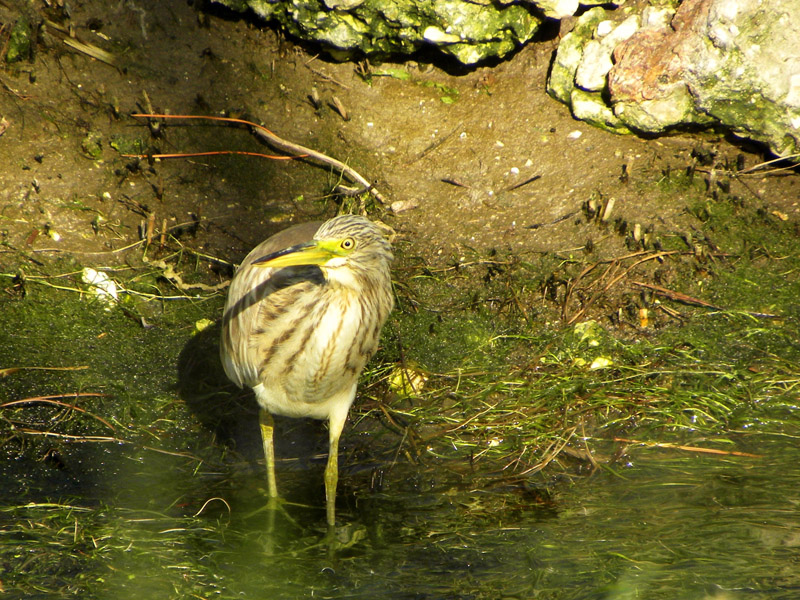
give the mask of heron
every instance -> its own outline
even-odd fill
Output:
[[[363,216],[342,214],[327,221],[299,224],[279,232],[255,247],[241,263],[231,282],[223,315],[220,354],[226,374],[238,387],[252,387],[259,407],[259,422],[266,465],[269,497],[278,499],[275,468],[273,415],[314,418],[329,421],[329,453],[324,475],[327,524],[335,527],[335,502],[338,479],[338,444],[347,416],[355,397],[358,378],[368,360],[376,351],[381,330],[393,306],[390,267],[393,256],[391,246],[377,225]]]

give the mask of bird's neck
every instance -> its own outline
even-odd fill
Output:
[[[325,278],[330,285],[351,290],[358,294],[366,288],[371,288],[377,285],[385,285],[384,281],[390,279],[390,276],[387,269],[368,270],[356,268],[336,268],[334,269],[321,267]]]

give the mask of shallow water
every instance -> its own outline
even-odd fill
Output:
[[[671,456],[657,450],[616,476],[606,473],[556,486],[553,506],[524,508],[518,499],[474,492],[453,493],[450,502],[431,501],[433,508],[421,506],[425,499],[417,499],[402,517],[375,509],[375,521],[392,523],[388,526],[371,525],[381,531],[379,543],[365,545],[328,574],[328,585],[321,582],[327,571],[315,560],[299,566],[306,574],[305,582],[324,593],[342,597],[574,598],[800,598],[800,529],[798,451],[792,444],[763,440],[761,459]],[[509,499],[514,506],[506,512],[501,506]]]
[[[369,491],[358,473],[344,474],[340,501],[338,549],[325,545],[321,466],[278,473],[288,500],[306,502],[309,507],[285,506],[293,523],[281,514],[264,510],[263,477],[255,469],[213,473],[182,458],[146,451],[133,452],[117,446],[101,449],[108,467],[92,487],[88,471],[80,485],[88,494],[66,496],[68,481],[51,481],[66,494],[56,505],[22,504],[3,510],[1,544],[12,544],[29,558],[12,566],[30,572],[43,594],[78,592],[84,597],[123,598],[143,597],[298,598],[382,598],[735,599],[800,598],[800,453],[793,438],[757,434],[746,438],[746,450],[761,457],[709,456],[666,449],[637,449],[627,466],[548,484],[546,495],[512,486],[492,490],[483,476],[479,485],[444,465],[416,477],[412,466],[385,473],[383,491]],[[20,572],[8,572],[1,578],[14,590],[31,589]]]

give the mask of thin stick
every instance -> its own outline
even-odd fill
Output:
[[[674,254],[676,251],[663,251],[648,255],[635,262],[627,268],[621,274],[617,275],[607,283],[604,287],[588,300],[584,307],[581,309],[566,322],[570,325],[583,316],[593,304],[601,294],[606,292],[618,282],[629,274],[634,268],[643,263],[649,261]],[[637,253],[623,258],[627,258],[638,255]],[[601,277],[605,277],[608,272],[608,269]],[[619,266],[620,262],[616,262],[616,266]],[[564,314],[566,317],[566,304]]]
[[[631,284],[637,286],[649,289],[670,299],[679,302],[710,308],[717,310],[724,310],[720,307],[712,304],[676,291],[656,285],[637,281],[632,281]]]
[[[91,44],[80,42],[78,40],[70,38],[65,38],[61,41],[66,45],[74,49],[111,66],[117,67],[117,62],[115,56]]]
[[[697,305],[720,311],[725,311],[726,309],[699,299],[652,284],[635,281],[631,284],[653,290],[655,292],[663,295],[670,299],[684,303]],[[779,319],[782,317],[776,314],[748,311],[742,311],[746,314],[754,318]]]
[[[19,405],[34,403],[50,404],[56,406],[72,409],[85,414],[94,418],[115,432],[115,428],[108,421],[81,408],[75,405],[62,402],[55,399],[66,397],[108,397],[108,394],[94,393],[77,393],[73,394],[52,396],[34,397],[8,402],[0,404],[0,408],[6,408]]]
[[[633,444],[643,445],[649,447],[671,449],[711,454],[747,457],[754,458],[761,458],[762,455],[736,451],[727,451],[716,449],[690,446],[668,443],[662,443],[648,442],[624,438],[614,437],[612,441]]]
[[[293,160],[306,157],[305,155],[293,156],[285,156],[271,155],[260,153],[246,151],[226,150],[221,151],[213,151],[189,153],[180,153],[148,154],[144,155],[136,154],[123,154],[122,157],[137,158],[156,158],[160,159],[177,158],[186,158],[219,155],[244,155],[270,159],[275,160]]]
[[[128,444],[138,448],[167,455],[191,459],[201,463],[203,459],[188,453],[170,451],[146,445],[141,445],[135,442],[117,437],[103,436],[80,435],[62,434],[50,431],[45,431],[22,428],[16,429],[25,435],[37,435],[47,437],[60,439],[67,442],[86,443],[109,443]]]
[[[787,161],[800,158],[800,153],[796,154],[793,154],[782,157],[778,157],[774,159],[760,163],[751,167],[739,171],[734,174],[739,175],[749,174],[772,164],[786,160]],[[780,171],[781,170],[793,169],[797,167],[797,163],[787,167],[783,167],[770,172]]]
[[[62,367],[29,366],[26,366],[0,368],[0,377],[4,377],[23,370],[36,370],[59,371],[63,371],[84,370],[90,367],[87,365],[80,365],[82,366]]]
[[[360,184],[367,191],[383,204],[387,204],[386,198],[376,190],[370,182],[355,170],[338,160],[317,151],[283,139],[265,127],[256,123],[241,119],[214,116],[151,114],[136,113],[131,115],[136,118],[192,119],[201,119],[241,124],[254,128],[254,133],[263,139],[270,145],[282,151],[297,155],[289,158],[309,158],[336,169],[353,181]],[[231,150],[230,153],[238,153]]]

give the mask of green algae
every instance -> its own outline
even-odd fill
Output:
[[[689,584],[670,569],[671,559],[651,546],[618,545],[611,553],[596,545],[584,558],[553,555],[560,524],[582,520],[580,495],[601,515],[625,492],[619,482],[641,479],[643,471],[628,472],[630,461],[650,465],[665,448],[677,453],[666,470],[646,484],[653,491],[679,485],[696,491],[699,503],[724,492],[724,502],[750,507],[724,480],[752,470],[756,456],[798,434],[796,391],[800,385],[800,318],[796,297],[800,260],[794,251],[795,225],[728,193],[714,194],[687,174],[675,172],[651,183],[650,193],[683,194],[693,223],[692,240],[709,252],[690,251],[686,234],[664,237],[672,287],[709,301],[714,307],[682,304],[666,297],[638,296],[637,306],[658,313],[662,304],[681,315],[646,326],[614,317],[627,295],[616,296],[567,327],[560,320],[564,296],[546,293],[554,278],[573,283],[599,250],[580,257],[478,251],[436,268],[398,248],[397,305],[365,377],[344,439],[340,510],[351,540],[337,561],[319,553],[322,517],[321,458],[304,465],[316,446],[324,459],[325,431],[284,422],[282,440],[308,446],[278,466],[292,521],[270,523],[263,513],[263,481],[252,399],[226,382],[216,354],[221,294],[181,295],[150,264],[106,271],[124,290],[118,303],[106,304],[81,279],[82,264],[72,261],[36,266],[19,254],[17,271],[1,274],[2,394],[3,505],[0,509],[0,559],[7,568],[2,584],[11,596],[78,593],[85,597],[126,597],[145,592],[165,597],[259,595],[293,597],[305,588],[339,598],[356,589],[379,589],[369,570],[382,573],[382,590],[391,595],[408,586],[432,594],[495,597],[500,591],[557,598],[587,598],[580,589],[655,589],[651,597],[673,597]],[[637,555],[658,565],[645,580],[629,581],[626,567]],[[389,383],[394,369],[407,369],[422,384],[400,393]],[[590,470],[605,474],[591,485],[553,483]],[[587,523],[605,537],[630,536],[623,519],[604,532],[596,520]],[[742,453],[699,460],[677,448]],[[488,549],[525,569],[509,571],[488,559]],[[471,579],[453,576],[466,563],[479,565]],[[199,277],[187,262],[177,262],[185,281]],[[723,470],[713,490],[702,475]],[[719,535],[744,536],[733,522]],[[720,573],[708,565],[702,577],[715,582]],[[663,498],[680,515],[679,497]],[[270,580],[256,567],[270,560]],[[565,575],[562,582],[547,566],[557,564]],[[666,519],[660,535],[672,541]],[[418,575],[422,563],[431,579]]]
[[[10,35],[8,40],[5,58],[6,62],[13,63],[28,59],[31,55],[31,26],[29,20],[24,16],[20,16],[16,21],[11,29]]]

